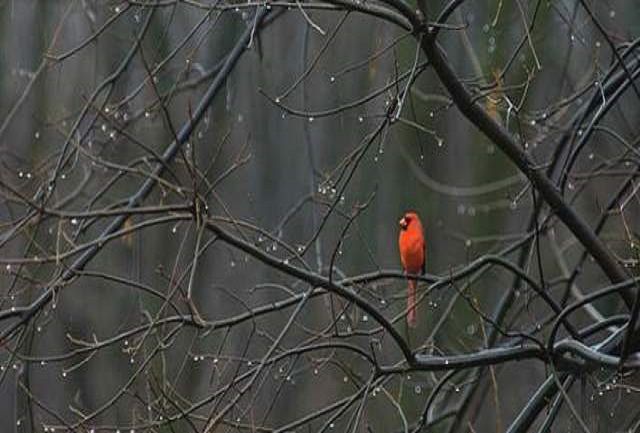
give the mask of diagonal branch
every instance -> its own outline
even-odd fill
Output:
[[[184,143],[188,141],[195,128],[199,123],[215,97],[223,86],[236,63],[247,48],[253,29],[250,25],[238,39],[233,49],[220,70],[190,117],[178,132],[175,140],[167,146],[162,156],[162,161],[158,162],[154,169],[153,173],[129,199],[125,208],[132,210],[141,205],[145,199],[153,189],[168,163],[172,161]],[[31,318],[52,299],[57,288],[74,278],[77,271],[83,270],[86,265],[103,249],[101,243],[96,243],[83,254],[66,270],[35,300],[28,307],[23,310],[19,320],[8,326],[0,332],[0,341],[11,335]],[[124,211],[121,215],[117,216],[97,238],[102,239],[119,230],[130,215]],[[256,22],[260,23],[267,14],[266,8],[261,7],[256,10]]]
[[[441,82],[449,92],[454,103],[467,119],[471,122],[505,153],[511,160],[527,177],[543,198],[560,219],[594,258],[604,272],[613,283],[619,283],[628,277],[613,255],[596,235],[583,218],[574,211],[565,201],[554,185],[541,169],[537,167],[524,150],[515,141],[508,131],[494,121],[484,109],[474,101],[471,95],[457,77],[451,66],[445,58],[433,35],[429,35],[422,39],[422,48]],[[627,306],[631,308],[635,297],[632,289],[620,292]]]

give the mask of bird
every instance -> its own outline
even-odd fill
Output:
[[[423,226],[418,215],[415,211],[407,211],[399,221],[400,230],[398,243],[399,247],[400,257],[403,269],[406,274],[413,275],[423,274],[425,271],[425,264],[426,248]],[[416,294],[417,280],[409,278],[408,283],[407,310],[407,324],[412,328],[417,327],[416,302]]]

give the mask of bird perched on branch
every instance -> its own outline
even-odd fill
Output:
[[[421,221],[416,212],[412,211],[407,211],[399,222],[400,229],[399,242],[400,259],[404,270],[408,275],[416,275],[425,273],[425,242],[423,228]],[[407,308],[407,322],[409,326],[413,328],[417,326],[416,305],[416,294],[417,280],[409,278],[408,285]]]

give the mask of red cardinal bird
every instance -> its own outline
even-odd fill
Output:
[[[408,211],[399,221],[400,230],[399,239],[399,248],[401,261],[404,271],[408,274],[421,274],[425,272],[425,243],[423,227],[419,217],[416,212]],[[416,291],[417,281],[413,279],[409,279],[408,284],[408,290],[407,305],[408,309],[407,318],[407,322],[410,327],[416,327],[417,323],[416,310]]]

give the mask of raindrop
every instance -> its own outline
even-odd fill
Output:
[[[335,82],[335,77],[333,76],[330,77],[330,82],[333,83]]]
[[[416,385],[415,384],[414,391],[417,394],[421,394],[422,392],[422,387],[420,385]]]
[[[72,225],[77,225],[78,223],[78,219],[76,218],[72,218],[70,221]]]
[[[358,119],[358,120],[361,124],[364,120],[363,116],[359,116]]]
[[[314,117],[310,116],[308,119],[308,120],[310,123],[314,121]]]
[[[36,140],[40,138],[40,132],[38,131],[36,131],[34,135],[34,136]]]

